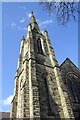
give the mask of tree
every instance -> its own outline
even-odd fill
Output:
[[[58,23],[58,24],[63,25],[67,24],[70,20],[72,17],[75,21],[76,19],[76,15],[77,17],[76,13],[80,13],[79,9],[78,11],[78,6],[77,2],[56,2],[53,0],[48,1],[50,0],[46,1],[48,0],[43,0],[41,1],[40,2],[40,3],[43,7],[46,11],[47,9],[47,11],[50,15],[55,14],[56,15],[56,19]]]

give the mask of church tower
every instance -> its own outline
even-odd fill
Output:
[[[51,44],[50,41],[47,30],[45,29],[43,34],[41,33],[38,25],[34,16],[34,15],[33,11],[32,13],[28,27],[26,38],[25,39],[23,35],[20,48],[20,53],[18,61],[17,71],[16,72],[15,79],[14,96],[12,102],[11,114],[10,117],[13,118],[66,118],[64,119],[69,118],[69,119],[74,118],[73,112],[71,108],[69,98],[63,83],[62,77],[59,66],[54,53],[54,49],[53,49]]]

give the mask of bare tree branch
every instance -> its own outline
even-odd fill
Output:
[[[45,11],[46,9],[48,14],[49,12],[49,15],[54,14],[56,14],[56,18],[57,22],[61,25],[64,25],[68,23],[71,19],[72,17],[75,21],[76,19],[76,13],[80,13],[80,11],[78,10],[76,2],[55,2],[55,0],[52,0],[48,2],[47,0],[43,0],[45,1],[41,1],[40,3],[43,7]]]

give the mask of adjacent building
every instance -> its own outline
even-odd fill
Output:
[[[7,120],[9,120],[10,116],[10,112],[0,112],[0,120],[6,120],[7,117]]]

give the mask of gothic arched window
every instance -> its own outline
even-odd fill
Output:
[[[80,83],[79,78],[76,74],[72,73],[68,73],[70,74],[67,74],[67,85],[68,85],[71,96],[72,100],[71,98],[72,102],[79,103],[80,101]]]
[[[38,38],[37,43],[37,51],[39,54],[43,54],[42,46],[40,38]]]

